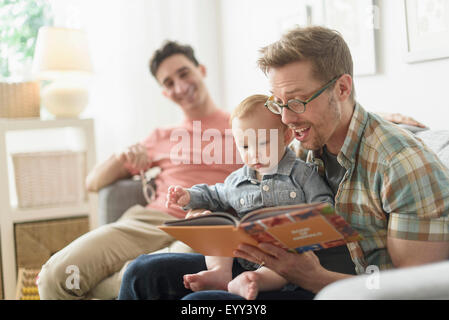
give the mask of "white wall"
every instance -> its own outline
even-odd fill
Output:
[[[373,111],[398,112],[414,117],[434,129],[448,129],[449,103],[444,95],[447,88],[447,75],[449,71],[449,59],[445,59],[411,64],[407,64],[404,59],[406,34],[403,16],[403,0],[380,0],[376,2],[380,10],[380,24],[376,32],[376,59],[378,70],[375,75],[355,77],[357,99],[367,109]],[[279,0],[275,1],[265,0],[254,1],[220,0],[220,6],[222,23],[224,92],[225,104],[232,107],[248,95],[255,93],[268,93],[267,82],[264,75],[255,66],[258,55],[257,50],[277,39],[281,29],[280,20],[290,20],[296,15],[301,16],[298,9],[305,0]]]
[[[449,102],[446,96],[446,91],[448,87],[447,75],[449,71],[449,59],[443,59],[410,64],[406,63],[404,59],[406,35],[402,0],[380,0],[379,4],[381,16],[378,34],[377,50],[380,73],[374,76],[356,78],[358,100],[367,108],[371,110],[391,112],[401,112],[420,120],[433,129],[449,129],[448,121],[449,115]]]
[[[224,92],[224,103],[230,110],[246,97],[254,93],[268,94],[269,87],[265,76],[258,68],[256,63],[259,55],[258,50],[262,47],[278,39],[281,34],[281,17],[287,17],[296,11],[298,0],[279,0],[275,1],[265,0],[252,1],[228,0],[221,0],[220,3],[223,58],[222,62],[223,66]]]
[[[96,127],[97,161],[104,161],[112,152],[118,152],[124,148],[145,138],[153,128],[173,124],[183,119],[179,108],[162,96],[161,89],[150,73],[148,67],[148,61],[155,49],[159,48],[166,38],[193,45],[199,61],[208,67],[207,83],[212,95],[217,102],[221,102],[220,53],[220,40],[217,36],[219,26],[218,22],[217,2],[212,0],[58,0],[53,2],[56,13],[56,23],[63,26],[81,28],[87,32],[95,72],[93,77],[89,104],[82,116],[94,118]]]

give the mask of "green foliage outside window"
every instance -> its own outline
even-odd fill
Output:
[[[28,75],[30,70],[38,31],[41,26],[49,25],[53,25],[53,18],[51,15],[51,8],[49,0],[0,0],[0,78],[18,78]]]

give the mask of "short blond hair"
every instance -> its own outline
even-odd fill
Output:
[[[231,126],[234,118],[240,119],[248,117],[261,112],[267,112],[272,113],[264,105],[266,101],[270,98],[266,95],[260,94],[255,94],[246,98],[242,101],[239,104],[232,112],[230,118],[230,122]],[[288,127],[281,121],[281,117],[279,115],[279,121],[280,127]]]
[[[282,35],[281,39],[265,47],[260,50],[261,56],[258,61],[259,67],[266,75],[270,68],[276,68],[281,67],[293,62],[302,61],[310,61],[312,64],[312,71],[315,78],[325,83],[337,76],[348,74],[353,78],[353,60],[348,46],[341,35],[338,31],[319,26],[312,26],[308,27],[298,27],[291,30]],[[352,83],[351,101],[355,99],[355,92],[354,83]]]

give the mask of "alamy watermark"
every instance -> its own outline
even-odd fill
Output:
[[[77,265],[70,265],[66,267],[65,273],[70,275],[66,278],[65,284],[67,289],[71,290],[76,289],[80,289],[80,271]]]
[[[184,128],[179,128],[172,131],[170,137],[170,142],[175,143],[166,157],[170,159],[172,163],[176,165],[183,164],[244,164],[238,151],[243,151],[239,148],[244,148],[252,155],[257,157],[259,163],[266,163],[271,159],[277,159],[278,151],[278,129],[248,129],[244,130],[238,129],[225,129],[224,132],[214,128],[208,128],[203,131],[201,125],[201,121],[193,121],[193,130],[188,130]],[[234,151],[234,136],[238,142],[237,145],[237,152]],[[264,143],[270,140],[269,147]]]
[[[369,290],[375,290],[380,289],[380,270],[378,266],[374,265],[370,265],[365,269],[365,273],[368,274],[365,281],[366,288]]]

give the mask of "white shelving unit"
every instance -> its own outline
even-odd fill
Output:
[[[0,228],[1,258],[3,278],[3,295],[5,299],[14,299],[16,287],[16,261],[14,231],[14,223],[32,222],[67,218],[72,217],[88,216],[91,230],[97,226],[96,207],[94,195],[88,194],[86,202],[77,205],[55,206],[22,209],[12,205],[11,200],[11,193],[16,191],[11,189],[11,185],[7,175],[12,169],[9,164],[8,144],[7,133],[14,131],[22,131],[65,128],[73,128],[80,129],[83,133],[86,156],[87,171],[91,170],[95,164],[95,154],[94,123],[92,119],[68,119],[42,120],[38,118],[30,119],[0,119]]]

